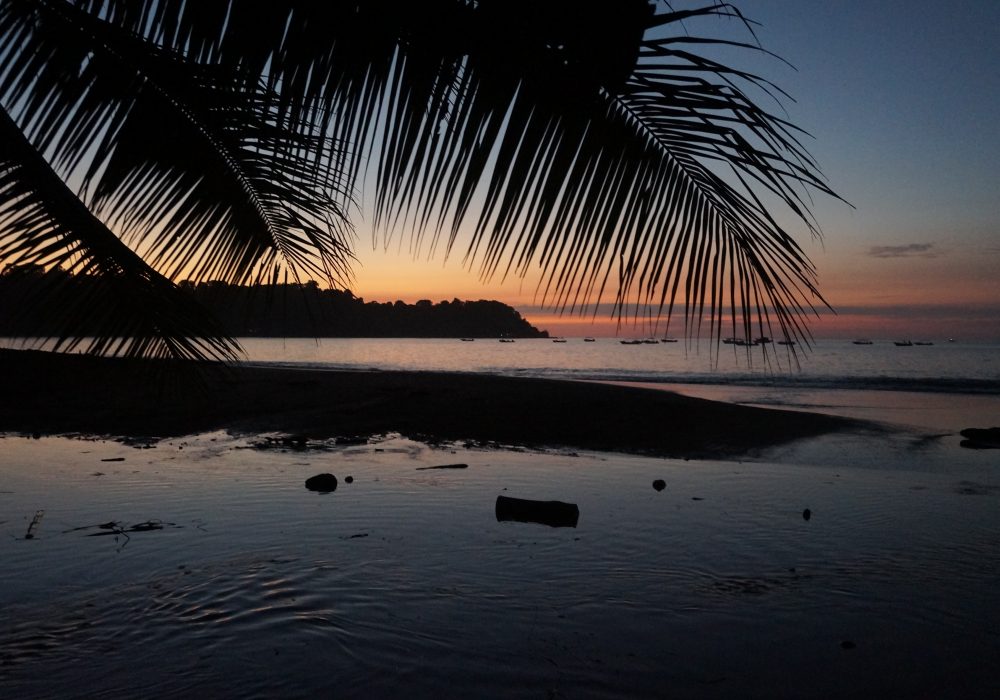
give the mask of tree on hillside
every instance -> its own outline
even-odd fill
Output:
[[[750,23],[727,2],[687,10],[635,0],[572,2],[565,0],[273,0],[0,0],[0,261],[94,276],[93,294],[61,308],[70,330],[81,315],[102,330],[94,340],[60,332],[61,346],[148,356],[229,357],[238,347],[177,284],[182,279],[248,284],[315,279],[333,287],[349,286],[359,190],[372,187],[373,225],[380,231],[410,230],[419,242],[450,252],[456,244],[484,278],[537,271],[541,300],[555,307],[579,310],[608,293],[625,314],[631,304],[651,304],[669,318],[681,304],[688,334],[698,334],[705,318],[712,335],[808,334],[803,319],[821,304],[811,262],[769,211],[764,200],[780,203],[816,232],[808,207],[810,189],[832,195],[790,124],[753,100],[779,94],[767,81],[707,57],[719,45],[757,50]],[[690,36],[687,28],[705,17],[740,22],[748,44]]]

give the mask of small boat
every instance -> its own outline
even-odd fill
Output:
[[[874,342],[868,339],[858,339],[851,342],[854,344],[857,345],[872,345],[873,343]]]
[[[772,342],[771,338],[765,336],[761,336],[756,338],[754,342],[756,344],[768,344]]]
[[[778,341],[777,342],[778,345],[791,346],[792,346],[796,345],[796,341],[787,339],[786,340]]]
[[[902,341],[894,341],[894,345],[898,346],[905,347],[913,346],[914,344],[912,341],[908,340],[904,340]]]
[[[737,344],[738,340],[737,338],[733,337],[727,337],[722,340],[722,343],[727,344]]]
[[[737,339],[731,344],[741,347],[753,347],[758,345],[758,341],[755,340],[753,341],[745,339]]]
[[[930,346],[934,344],[933,342],[929,341],[915,341],[914,340],[913,345],[920,346]]]
[[[659,342],[657,339],[653,338],[648,338],[641,341],[639,341],[643,344],[658,344]]]
[[[473,338],[461,338],[459,339],[463,342],[474,342],[475,339]]]
[[[585,342],[595,342],[595,338],[591,337],[587,337],[582,340]]]
[[[663,338],[658,342],[665,343],[676,343],[679,341],[675,338]]]
[[[643,341],[638,339],[628,340],[629,339],[624,339],[619,342],[624,345],[639,345],[643,344]]]
[[[501,337],[500,339],[499,337],[499,342],[504,343],[513,343],[516,341],[512,338]]]
[[[553,337],[552,342],[557,343],[565,343],[568,341],[564,338],[554,338]]]

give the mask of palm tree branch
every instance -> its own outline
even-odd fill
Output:
[[[155,253],[152,259],[157,266],[172,262],[171,276],[182,273],[176,263],[198,259],[227,260],[227,264],[187,271],[197,278],[223,270],[232,281],[244,281],[256,265],[260,275],[276,250],[297,276],[299,269],[333,279],[347,272],[346,217],[326,194],[336,182],[316,169],[302,168],[311,159],[291,157],[290,149],[313,151],[328,147],[320,140],[297,133],[298,124],[274,124],[273,96],[262,95],[252,76],[198,66],[178,54],[150,47],[148,43],[64,2],[42,1],[40,15],[61,34],[74,33],[96,52],[103,64],[102,77],[116,72],[119,80],[135,87],[100,142],[100,157],[92,159],[84,183],[100,176],[93,204],[110,215],[127,216],[138,243],[149,236]],[[150,121],[179,135],[170,149],[148,144]],[[151,236],[146,212],[173,213],[160,221],[161,233]],[[221,202],[206,190],[221,187],[228,194]],[[207,238],[203,228],[189,226],[193,221],[209,227]],[[124,190],[129,207],[117,202]],[[268,157],[266,161],[255,155],[263,148]],[[305,197],[297,193],[304,187],[312,188]],[[204,257],[196,254],[197,247],[204,248]]]
[[[56,315],[64,330],[54,339],[55,349],[73,350],[84,345],[87,352],[186,359],[235,359],[240,346],[224,334],[206,311],[144,262],[85,206],[26,138],[6,110],[0,109],[0,134],[5,146],[0,156],[0,257],[9,265],[65,271],[65,275],[52,273],[53,284],[49,285],[33,303],[19,311],[26,315],[41,307]],[[95,336],[86,339],[76,328],[97,329]]]

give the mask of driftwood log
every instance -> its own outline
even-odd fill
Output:
[[[542,501],[522,499],[503,496],[497,496],[495,511],[497,521],[509,521],[539,523],[553,527],[576,527],[579,519],[579,509],[577,505],[558,501]]]

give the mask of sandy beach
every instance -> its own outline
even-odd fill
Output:
[[[731,456],[860,425],[855,421],[808,413],[770,410],[681,396],[671,392],[590,383],[438,372],[350,372],[170,364],[0,349],[0,431],[50,435],[68,433],[148,437],[166,437],[222,429],[245,433],[280,432],[312,438],[351,437],[396,433],[426,441],[457,440],[531,447],[561,447],[673,457]]]

